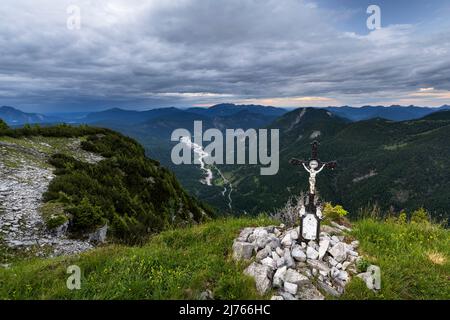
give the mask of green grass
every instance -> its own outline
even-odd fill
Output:
[[[39,167],[46,168],[50,167],[44,158],[29,154],[20,149],[17,149],[17,147],[30,150],[31,151],[35,151],[48,156],[57,153],[61,153],[80,158],[83,158],[83,152],[73,146],[78,141],[82,141],[86,137],[76,138],[66,138],[52,137],[34,136],[23,138],[17,138],[6,136],[0,136],[0,142],[12,144],[11,145],[3,146],[4,150],[2,162],[4,165],[10,168],[17,168],[20,166],[18,160],[22,160],[28,163],[32,163],[39,166]]]
[[[56,153],[61,153],[70,156],[72,156],[82,161],[85,159],[86,151],[82,150],[78,145],[81,141],[86,141],[87,137],[83,136],[77,138],[55,137],[33,136],[16,138],[7,136],[0,136],[0,142],[9,143],[27,149],[34,150],[48,156],[52,155]],[[13,146],[7,146],[7,154],[15,157],[17,155],[22,157],[26,160],[31,160],[35,161],[39,160],[32,156],[28,155],[21,151],[15,150]],[[11,167],[15,167],[18,165],[13,162],[11,163],[6,163]],[[15,155],[11,154],[15,152]]]
[[[36,259],[13,263],[11,270],[0,269],[0,299],[197,299],[202,291],[210,288],[216,299],[258,299],[253,280],[242,274],[247,263],[236,263],[230,257],[232,242],[242,228],[250,226],[260,226],[274,224],[268,218],[255,218],[236,218],[220,219],[190,228],[178,229],[163,232],[152,238],[143,247],[108,246],[74,257],[47,259]],[[360,250],[368,261],[381,267],[382,277],[382,291],[376,294],[368,290],[360,279],[354,278],[341,299],[450,299],[450,243],[449,230],[433,224],[398,223],[393,221],[377,221],[370,218],[353,223],[352,236],[360,240]],[[78,265],[82,271],[81,289],[72,291],[66,289],[67,269],[71,265]],[[270,294],[261,298],[270,298]]]
[[[58,202],[46,202],[48,203],[43,203],[39,209],[44,220],[46,224],[49,229],[53,229],[58,227],[64,224],[68,219],[64,211],[64,205]]]
[[[252,279],[243,275],[244,264],[234,262],[230,256],[232,242],[242,228],[249,226],[269,225],[271,221],[266,218],[238,219],[218,220],[190,228],[167,231],[153,237],[144,247],[108,246],[74,257],[26,261],[16,264],[10,269],[0,269],[0,299],[197,299],[202,291],[208,289],[212,290],[216,299],[258,299]],[[80,290],[69,291],[66,286],[67,275],[66,270],[69,265],[78,265],[82,272],[82,282]]]
[[[382,289],[377,295],[365,288],[364,282],[355,278],[346,289],[343,299],[414,299],[418,300],[425,299],[450,299],[450,231],[438,225],[429,223],[400,223],[390,220],[382,222],[371,219],[365,219],[355,223],[352,234],[362,243],[360,250],[371,263],[380,266],[381,270]]]

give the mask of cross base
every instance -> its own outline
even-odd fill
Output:
[[[315,194],[310,193],[302,199],[304,203],[307,198],[308,202],[307,207],[303,203],[304,208],[304,213],[300,217],[300,223],[299,230],[300,228],[299,241],[304,242],[314,241],[319,242],[320,228],[321,217],[318,216],[317,211],[317,207],[315,203]]]

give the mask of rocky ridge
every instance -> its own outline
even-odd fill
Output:
[[[374,290],[379,289],[379,284],[374,277],[374,272],[379,272],[379,267],[371,266],[367,272],[359,274],[356,265],[360,255],[357,251],[359,241],[346,242],[345,231],[351,231],[347,227],[334,223],[333,226],[324,225],[321,229],[320,242],[311,241],[307,243],[299,241],[299,228],[286,228],[284,225],[243,229],[238,238],[233,241],[233,259],[238,260],[244,260],[253,261],[243,272],[255,279],[257,290],[262,296],[273,289],[277,292],[271,298],[275,300],[323,300],[328,295],[338,297],[344,293],[345,287],[352,277],[357,275],[364,280],[369,288]]]
[[[31,251],[39,256],[47,255],[54,256],[79,253],[93,248],[92,242],[67,238],[61,230],[55,232],[46,228],[40,209],[42,202],[42,196],[47,189],[50,182],[54,177],[52,169],[46,162],[48,154],[41,150],[53,149],[50,145],[43,142],[26,141],[31,147],[9,142],[0,142],[0,238],[5,245],[11,248]],[[79,139],[69,139],[67,146],[83,161],[92,163],[102,160],[99,156],[80,149]]]

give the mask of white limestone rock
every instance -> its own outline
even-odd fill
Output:
[[[283,278],[284,282],[286,282],[293,283],[298,285],[306,281],[307,283],[309,280],[309,278],[292,269],[287,269],[287,271],[285,273]]]
[[[349,276],[347,272],[342,270],[341,271],[340,270],[338,274],[337,272],[336,278],[340,280],[345,282],[349,280]]]
[[[94,232],[88,235],[88,241],[91,242],[98,244],[99,243],[105,243],[108,229],[108,225],[106,223],[104,226],[98,229]]]
[[[341,296],[341,293],[330,285],[322,281],[318,281],[317,283],[320,289],[321,289],[328,294],[332,296],[337,297]]]
[[[319,254],[318,259],[321,260],[322,260],[326,253],[328,249],[330,244],[330,240],[326,239],[322,240],[321,240],[319,244],[319,248],[318,252]]]
[[[340,270],[338,268],[334,267],[332,267],[330,271],[330,274],[332,278],[336,278]]]
[[[319,256],[319,255],[318,251],[313,248],[309,246],[308,246],[306,251],[306,255],[308,259],[316,260]]]
[[[359,256],[358,252],[357,252],[353,250],[347,250],[347,254],[354,257],[358,257]]]
[[[283,287],[284,281],[284,277],[288,267],[284,266],[278,269],[277,269],[273,277],[273,287],[275,288],[279,288]]]
[[[272,257],[268,257],[266,258],[262,260],[261,259],[261,264],[262,264],[271,268],[274,270],[277,268],[277,264],[274,259],[270,258]]]
[[[260,249],[264,248],[271,240],[271,239],[268,232],[264,229],[256,228],[253,234],[255,235],[255,241],[254,241],[257,248]]]
[[[283,258],[285,263],[288,268],[293,267],[295,266],[295,262],[291,255],[289,248],[285,248],[284,254]]]
[[[347,246],[345,243],[339,242],[338,241],[329,251],[329,252],[337,262],[344,262],[347,256]]]
[[[275,261],[276,263],[276,268],[279,268],[285,265],[286,265],[284,257],[281,257]]]
[[[301,262],[305,262],[307,258],[306,254],[305,253],[302,249],[301,246],[297,245],[293,247],[292,250],[291,254],[293,258],[297,261]]]
[[[308,260],[307,263],[312,269],[316,269],[323,272],[327,275],[330,271],[330,269],[326,263],[322,261],[316,260]]]
[[[236,260],[247,260],[251,258],[253,254],[254,249],[254,245],[250,243],[244,242],[235,241],[232,248],[233,252],[233,258]]]
[[[302,269],[301,271],[303,275],[304,275],[310,279],[314,277],[313,276],[312,272],[308,269]]]
[[[334,235],[342,233],[342,231],[336,228],[332,227],[328,225],[321,225],[320,231],[321,229],[321,231],[331,235]]]
[[[269,239],[270,239],[267,245],[272,249],[270,250],[275,250],[281,246],[281,242],[280,239],[275,236],[270,236]]]
[[[254,262],[244,270],[244,273],[254,278],[255,279],[257,291],[263,296],[272,286],[271,280],[272,278],[272,269],[267,266]]]
[[[297,294],[298,299],[301,300],[324,300],[325,298],[321,292],[311,283],[309,282],[310,283],[306,283],[299,288]]]
[[[316,241],[312,241],[312,240],[308,242],[308,247],[312,247],[313,248],[316,250],[320,249],[319,248],[318,243],[317,245]]]
[[[298,228],[296,228],[294,229],[289,232],[291,239],[292,240],[297,240],[299,237],[299,233]]]
[[[286,247],[290,247],[292,244],[292,239],[290,233],[289,233],[285,235],[281,241],[281,244]]]
[[[295,295],[296,294],[298,289],[298,285],[293,283],[288,282],[284,282],[284,290],[289,293],[293,295]]]
[[[374,265],[371,265],[367,270],[367,272],[358,274],[357,277],[361,278],[366,284],[367,288],[371,290],[376,291],[381,289],[381,272],[379,267]]]
[[[268,245],[263,249],[258,251],[256,255],[255,260],[258,262],[269,256],[272,252],[270,247]]]
[[[202,300],[214,300],[214,298],[213,294],[211,290],[207,289],[207,290],[202,292],[200,295],[199,299]]]
[[[333,221],[332,220],[331,225],[334,227],[342,231],[350,232],[352,231],[351,228],[345,227],[347,226],[340,225]]]
[[[276,252],[279,257],[280,255],[280,257],[284,255],[284,253],[283,249],[282,249],[279,247],[277,247],[275,252]]]
[[[333,267],[335,267],[338,263],[334,258],[330,257],[329,256],[328,261],[329,265]]]
[[[249,236],[254,232],[254,228],[252,228],[248,227],[250,228],[245,228],[241,231],[239,236],[237,240],[243,242],[247,242]]]
[[[283,291],[280,292],[280,294],[284,299],[285,300],[298,300],[294,297],[295,296],[291,294],[283,290]]]
[[[280,255],[279,254],[275,252],[271,252],[272,259],[276,261],[276,260],[280,259]],[[281,251],[281,255],[285,254],[284,253],[284,251]]]
[[[341,241],[338,237],[339,236],[333,235],[331,238],[331,240],[335,243],[337,243]]]

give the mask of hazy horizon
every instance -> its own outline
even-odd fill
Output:
[[[182,110],[187,110],[193,108],[202,108],[207,109],[213,107],[217,105],[230,105],[234,103],[223,102],[214,105],[198,107],[192,106],[184,106],[176,107],[172,106],[162,107],[141,108],[125,107],[111,107],[103,109],[93,110],[66,111],[32,112],[28,112],[19,107],[12,106],[0,105],[0,108],[5,107],[10,107],[23,112],[28,113],[34,113],[48,115],[81,114],[79,115],[95,112],[102,112],[114,109],[118,109],[126,111],[136,111],[141,112],[160,109],[172,108],[176,108]],[[372,105],[350,106],[346,105],[340,106],[328,106],[324,107],[318,106],[304,106],[292,107],[280,106],[258,105],[257,106],[277,108],[284,109],[290,111],[300,108],[338,108],[347,107],[352,108],[375,107],[382,107],[386,108],[395,107],[401,107],[405,108],[409,107],[424,108],[437,109],[450,106],[445,104],[444,105],[435,107],[429,106],[405,105],[391,105],[387,106],[379,105]]]

